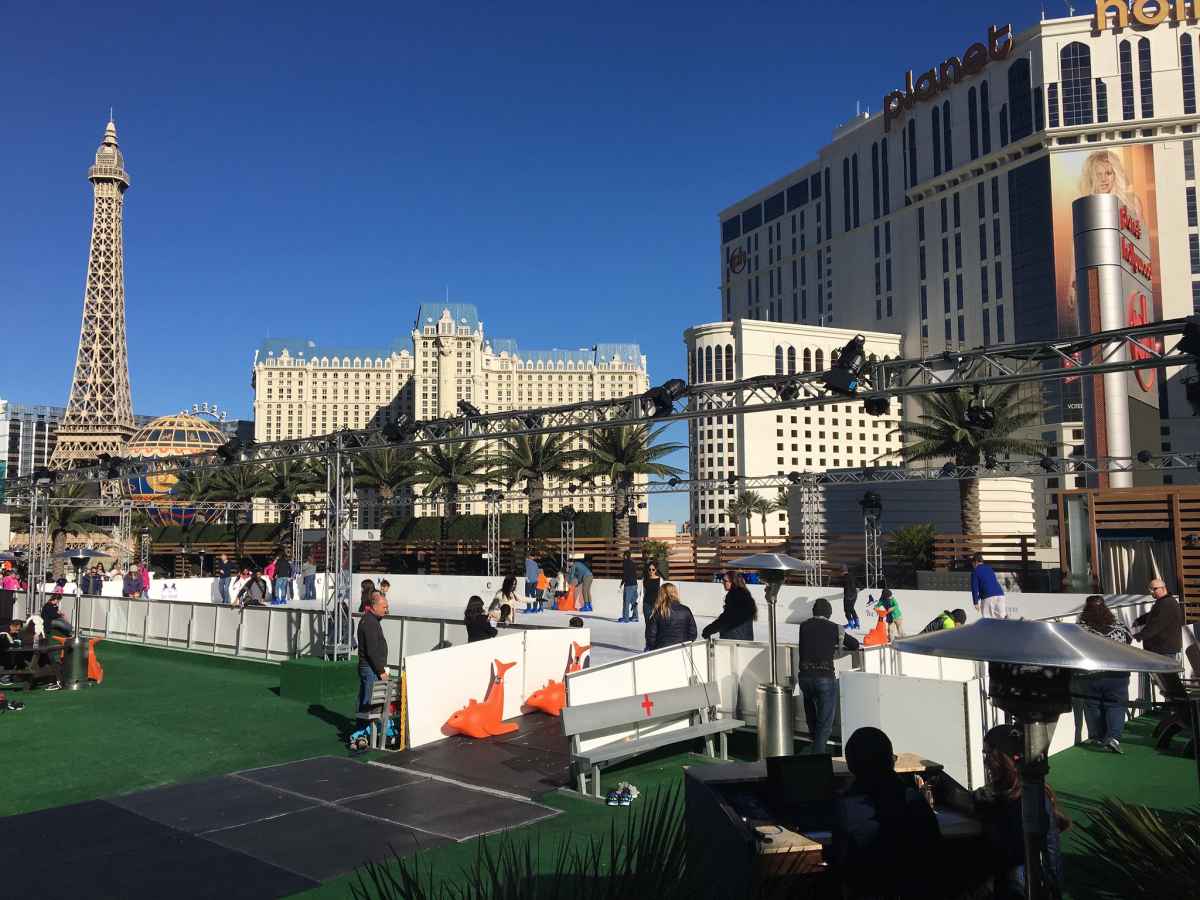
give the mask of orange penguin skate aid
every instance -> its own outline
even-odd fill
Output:
[[[486,696],[482,703],[471,699],[466,706],[452,714],[445,724],[447,728],[478,739],[510,733],[518,730],[518,725],[503,722],[504,694],[503,678],[505,673],[514,666],[515,662],[505,663],[494,659],[493,671]]]

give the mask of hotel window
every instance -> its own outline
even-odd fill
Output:
[[[1004,311],[1002,306],[996,307],[996,335],[997,341],[1003,343],[1006,339],[1005,334]]]
[[[1191,272],[1194,274],[1200,274],[1200,236],[1193,234],[1189,234],[1189,245]]]
[[[947,199],[943,197],[940,203],[940,219],[941,233],[945,234],[948,229]]]
[[[881,181],[883,214],[886,215],[890,214],[890,184],[888,150],[888,142],[886,137],[881,140],[881,168],[882,172]]]
[[[1193,312],[1196,313],[1200,313],[1200,281],[1193,281],[1192,286]]]
[[[918,207],[918,238],[920,242],[925,240],[925,207]]]
[[[982,180],[977,183],[977,200],[978,214],[981,219],[986,215],[985,186]]]
[[[943,289],[944,313],[948,315],[951,309],[950,296],[950,282],[948,278],[943,280]]]
[[[940,124],[940,107],[935,104],[930,113],[931,142],[932,146],[933,173],[935,176],[940,174],[942,170],[941,161],[941,142],[942,130]]]
[[[832,236],[832,205],[830,201],[831,189],[831,172],[829,167],[825,167],[823,172],[825,201],[825,232],[827,236]],[[820,240],[820,234],[817,239]]]
[[[789,347],[787,351],[787,374],[791,375],[796,373],[796,352],[794,347]]]
[[[1002,263],[997,261],[994,265],[995,296],[998,301],[1003,295]]]
[[[989,282],[987,266],[985,264],[980,270],[980,282],[982,302],[986,303],[989,299]]]
[[[960,227],[961,223],[961,208],[960,195],[957,191],[953,196],[953,224],[956,229]]]
[[[962,237],[960,232],[956,232],[954,236],[955,258],[955,268],[959,270],[962,266]]]
[[[1186,204],[1188,223],[1189,227],[1197,227],[1197,214],[1196,191],[1195,187],[1190,186],[1186,188]]]
[[[723,375],[723,355],[719,347],[715,355],[715,364],[714,368],[715,380],[720,381],[724,380]]]
[[[948,172],[953,168],[952,137],[952,128],[950,104],[948,100],[943,102],[942,107],[943,139],[944,161],[944,169]]]
[[[926,285],[920,285],[920,317],[923,320],[928,318],[928,311],[927,290]]]
[[[975,160],[979,155],[979,148],[977,118],[977,97],[976,88],[973,86],[969,88],[968,97],[969,140],[971,160]]]
[[[942,269],[943,273],[947,273],[949,270],[949,253],[948,249],[949,247],[948,238],[944,237],[942,239]]]
[[[892,269],[891,260],[890,257],[885,259],[885,290],[891,291],[893,286],[892,281]]]
[[[726,345],[725,352],[725,359],[726,377],[730,380],[734,380],[733,345]]]
[[[1101,78],[1096,78],[1095,81],[1097,120],[1098,123],[1108,123],[1107,87]]]
[[[860,225],[859,178],[858,153],[853,153],[851,167],[852,191],[853,217],[853,227],[857,229]]]
[[[1054,128],[1058,127],[1060,123],[1059,114],[1058,91],[1058,83],[1050,83],[1047,87],[1048,119],[1049,127]]]
[[[958,340],[960,344],[965,342],[965,321],[964,316],[960,315],[957,318],[957,326]]]
[[[879,147],[877,143],[873,143],[871,153],[872,186],[873,190],[872,204],[873,218],[877,220],[880,216],[880,200]]]
[[[982,153],[985,155],[991,152],[990,115],[989,83],[985,80],[980,86],[980,110],[982,145]]]
[[[910,119],[908,126],[908,162],[909,168],[910,186],[916,185],[919,181],[917,161],[916,136],[916,126],[915,119]]]
[[[1009,141],[1008,104],[1002,104],[1002,105],[999,111],[1000,144],[1001,148],[1008,145]]]
[[[707,347],[705,350],[705,381],[710,383],[713,379],[713,354],[712,347]]]
[[[1195,88],[1192,37],[1189,33],[1181,33],[1180,38],[1180,54],[1183,101],[1185,114],[1196,114]]]
[[[1029,136],[1034,130],[1034,114],[1031,89],[1030,64],[1028,58],[1020,58],[1010,66],[1007,73],[1009,104],[1009,136],[1013,142]]]
[[[784,354],[782,346],[778,345],[775,348],[775,374],[780,375],[784,374]]]
[[[1036,131],[1042,131],[1045,126],[1045,112],[1042,87],[1039,86],[1033,90],[1034,100],[1034,126]]]
[[[947,344],[949,344],[952,340],[952,324],[950,319],[948,316],[944,322],[944,337]]]
[[[963,279],[961,273],[958,273],[955,278],[956,298],[956,308],[963,311],[964,305]]]
[[[1138,59],[1141,112],[1142,118],[1152,118],[1154,114],[1153,92],[1151,68],[1151,51],[1149,39],[1144,37],[1138,40]]]
[[[1090,50],[1085,44],[1075,41],[1066,45],[1060,52],[1060,67],[1063,91],[1063,124],[1067,126],[1091,124],[1093,120]],[[1051,109],[1051,121],[1053,125],[1055,112]]]
[[[987,258],[987,231],[986,224],[981,222],[978,228],[979,240],[979,253],[981,260]]]
[[[1183,146],[1183,151],[1185,175],[1185,180],[1195,180],[1194,150],[1192,141],[1184,141]]]
[[[991,339],[990,318],[988,308],[982,309],[982,325],[983,343],[985,347],[991,343]],[[986,271],[985,273],[985,284],[986,282]]]
[[[926,279],[926,253],[924,244],[919,246],[919,275],[921,280]]]
[[[1135,118],[1131,47],[1128,40],[1122,40],[1119,45],[1119,67],[1121,84],[1122,106],[1122,119],[1127,121]]]

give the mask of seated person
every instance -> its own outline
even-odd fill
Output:
[[[1024,896],[1025,855],[1022,822],[1022,784],[1017,767],[1023,753],[1021,730],[1011,725],[998,725],[989,730],[984,738],[985,786],[969,792],[943,772],[932,781],[933,793],[938,802],[978,818],[981,822],[988,847],[987,858],[993,862],[994,897],[998,900],[1021,900]],[[1063,873],[1060,846],[1060,832],[1070,827],[1070,821],[1058,810],[1053,792],[1047,784],[1044,800],[1049,826],[1042,852],[1044,874],[1054,896],[1061,894]]]
[[[951,629],[966,624],[966,615],[964,609],[956,609],[952,611],[947,610],[935,617],[920,633],[925,634]]]
[[[498,632],[492,625],[485,611],[482,598],[473,595],[469,600],[464,613],[464,623],[467,630],[469,643],[496,637]]]
[[[61,653],[56,645],[47,645],[45,650],[31,656],[28,663],[31,685],[48,681],[46,691],[56,691],[62,689],[61,676]],[[41,616],[31,616],[20,631],[19,642],[22,647],[38,647],[46,643]]]
[[[930,862],[939,858],[941,836],[936,817],[922,793],[905,782],[894,770],[895,760],[892,744],[884,732],[872,727],[858,728],[845,744],[845,758],[855,781],[836,803],[831,847],[826,857],[850,897],[885,897],[920,898],[933,897],[938,868]]]
[[[22,655],[13,651],[21,646],[20,635],[22,623],[19,619],[12,619],[6,625],[4,629],[0,634],[0,669],[11,670],[23,667],[24,659]],[[0,679],[0,685],[12,684],[14,679],[9,675],[2,675]]]
[[[73,634],[73,627],[60,610],[60,595],[50,595],[43,607],[41,613],[44,628],[61,635],[69,637]]]
[[[237,593],[237,600],[245,606],[259,606],[264,604],[269,595],[269,588],[260,570],[255,569]]]

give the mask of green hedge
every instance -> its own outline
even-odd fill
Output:
[[[385,541],[413,541],[436,540],[440,537],[441,519],[436,517],[415,517],[391,522],[385,528],[382,536]],[[612,537],[612,516],[606,512],[583,512],[577,514],[575,521],[576,535],[580,537]],[[458,540],[486,540],[487,517],[483,515],[465,515],[453,520],[448,530],[448,538]],[[525,537],[525,518],[523,514],[512,513],[500,515],[500,538],[520,540]],[[560,519],[556,513],[546,513],[533,522],[532,531],[534,537],[557,538],[560,533]]]

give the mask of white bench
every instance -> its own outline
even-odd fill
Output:
[[[745,724],[738,719],[713,719],[709,710],[718,705],[719,691],[716,684],[699,683],[691,686],[566,707],[562,711],[563,731],[571,741],[572,765],[580,794],[588,794],[587,777],[590,769],[594,796],[600,797],[600,768],[655,749],[698,738],[704,738],[707,755],[715,757],[712,737],[718,734],[720,741],[720,759],[728,759],[727,733]],[[581,749],[582,740],[608,733],[628,731],[632,727],[636,730],[633,737],[623,737],[585,750]],[[662,731],[662,724],[687,719],[688,727]],[[639,726],[655,726],[655,730],[643,735]]]

